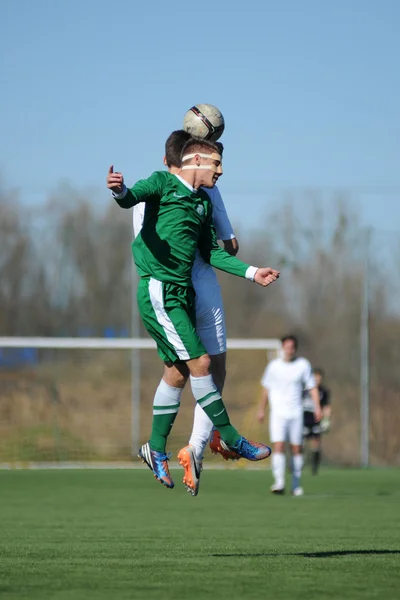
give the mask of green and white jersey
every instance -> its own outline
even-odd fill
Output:
[[[147,179],[138,181],[134,186],[123,193],[114,196],[119,205],[124,208],[130,208],[141,202],[145,202],[146,206],[142,229],[132,245],[134,260],[141,277],[152,277],[164,282],[172,282],[185,286],[191,286],[191,274],[197,247],[206,262],[219,269],[235,275],[252,279],[256,269],[225,252],[218,244],[212,216],[212,204],[207,193],[203,189],[195,190],[181,178],[166,171],[157,171]]]

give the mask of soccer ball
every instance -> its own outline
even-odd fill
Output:
[[[193,136],[199,137],[207,140],[214,141],[218,140],[221,136],[225,128],[224,117],[218,108],[210,104],[197,104],[188,110],[185,115],[183,125],[183,129]]]

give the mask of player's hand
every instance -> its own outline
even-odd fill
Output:
[[[268,267],[266,268],[259,268],[256,272],[254,278],[254,282],[264,287],[269,285],[278,279],[280,275],[280,272],[274,269]]]
[[[260,409],[257,415],[257,420],[261,423],[263,423],[265,416],[265,411],[261,409]]]
[[[323,416],[320,422],[320,427],[321,433],[325,433],[329,432],[331,423],[330,422],[330,418],[325,416]]]
[[[107,179],[107,187],[113,192],[117,194],[122,193],[124,186],[124,179],[122,173],[114,172],[114,167],[111,165],[108,172]]]
[[[322,412],[320,408],[315,408],[314,411],[314,419],[317,423],[321,421],[322,417]]]

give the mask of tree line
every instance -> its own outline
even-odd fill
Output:
[[[328,208],[315,193],[301,201],[307,205],[307,219],[296,208],[297,197],[294,193],[257,220],[260,228],[249,231],[239,228],[240,258],[249,263],[280,268],[282,275],[278,283],[265,290],[223,273],[219,274],[225,305],[229,337],[279,337],[289,332],[299,336],[301,353],[307,356],[315,366],[323,366],[333,391],[333,397],[343,420],[354,419],[353,437],[357,438],[358,408],[360,380],[360,325],[365,277],[369,278],[370,317],[371,417],[371,436],[376,448],[376,462],[380,461],[380,447],[386,447],[384,461],[400,464],[400,446],[394,429],[400,425],[398,403],[400,396],[400,311],[397,303],[400,273],[400,236],[393,236],[390,243],[374,245],[374,236],[368,238],[350,198],[344,194],[333,194]],[[13,192],[0,189],[0,336],[53,336],[102,335],[107,327],[121,332],[130,330],[132,305],[132,212],[122,211],[111,201],[99,206],[84,194],[68,186],[53,194],[45,206],[25,208]],[[370,255],[369,265],[366,260],[367,249]]]

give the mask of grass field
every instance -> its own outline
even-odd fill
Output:
[[[400,473],[396,470],[323,470],[319,477],[304,476],[305,497],[273,497],[268,491],[271,476],[268,471],[238,470],[204,471],[200,495],[196,499],[188,496],[180,483],[181,471],[173,471],[177,485],[174,490],[167,490],[155,481],[148,470],[0,471],[0,597],[65,600],[102,599],[185,600],[215,598],[219,600],[254,599],[396,599],[400,598]]]

